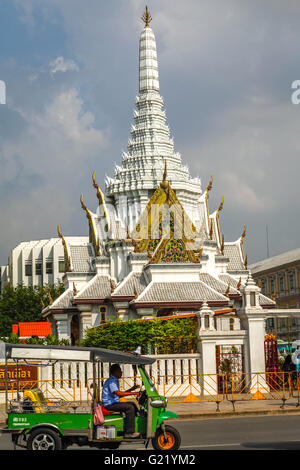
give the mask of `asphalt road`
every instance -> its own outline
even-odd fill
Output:
[[[266,416],[246,418],[221,418],[201,420],[175,420],[170,424],[177,428],[181,435],[182,439],[181,450],[252,450],[300,450],[300,415],[282,415],[280,416]],[[13,446],[8,436],[0,434],[0,450],[12,450]],[[120,446],[119,450],[141,450],[145,448],[141,445],[124,444]],[[74,450],[96,450],[96,449],[85,447],[80,448],[75,445],[67,449]]]

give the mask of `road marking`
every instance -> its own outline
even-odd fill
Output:
[[[231,443],[227,444],[214,444],[200,445],[196,444],[195,446],[181,446],[180,449],[192,449],[206,447],[220,447],[235,446],[239,446],[242,444],[240,443]]]

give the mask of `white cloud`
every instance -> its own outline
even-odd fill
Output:
[[[71,59],[65,60],[64,57],[60,56],[50,63],[49,66],[50,70],[50,74],[53,75],[58,72],[62,72],[64,73],[68,71],[78,71],[79,69],[78,65],[72,60]]]

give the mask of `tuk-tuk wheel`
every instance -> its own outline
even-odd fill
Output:
[[[48,428],[40,428],[31,432],[31,433],[28,439],[27,446],[27,450],[47,450],[45,451],[62,450],[62,443],[61,439],[58,434],[54,431]]]
[[[152,438],[152,444],[155,450],[178,450],[181,442],[181,438],[179,432],[174,428],[165,424],[164,432],[162,428],[160,428],[157,430],[154,438]]]

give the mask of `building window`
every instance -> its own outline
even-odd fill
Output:
[[[58,263],[58,267],[59,273],[65,273],[65,261],[63,260],[59,260]]]
[[[273,294],[275,289],[275,285],[274,280],[272,277],[270,280],[270,288],[271,294]]]
[[[32,276],[32,265],[30,264],[26,264],[25,267],[25,276]]]
[[[269,318],[267,321],[268,327],[270,328],[274,328],[274,318]]]
[[[37,262],[35,266],[35,271],[36,275],[42,275],[42,264],[41,262]]]
[[[291,273],[290,272],[289,277],[290,291],[294,291],[294,275],[295,274]]]
[[[266,283],[264,279],[261,283],[261,290],[262,294],[266,294]]]
[[[252,307],[256,305],[255,298],[255,292],[250,292],[250,306]]]
[[[292,321],[292,327],[296,327],[297,323],[295,316],[294,318],[293,316]]]
[[[107,311],[107,307],[105,307],[101,306],[99,310],[100,312],[100,324],[106,323],[106,317]]]
[[[53,265],[52,261],[50,262],[46,262],[46,274],[53,274]]]
[[[283,294],[284,290],[284,277],[282,276],[280,276],[279,281],[280,292],[282,292]]]
[[[230,331],[233,331],[234,330],[234,326],[235,322],[234,318],[230,318],[229,321],[229,327]]]
[[[281,326],[282,328],[286,328],[286,318],[282,318],[281,321]]]

